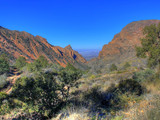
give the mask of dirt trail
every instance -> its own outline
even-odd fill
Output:
[[[6,91],[4,91],[8,94],[10,94],[10,93],[12,90],[13,86],[18,78],[22,77],[21,76],[20,72],[16,69],[13,69],[12,74],[9,78],[8,76],[8,81],[9,79],[10,83]]]

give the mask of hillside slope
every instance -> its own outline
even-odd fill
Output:
[[[116,34],[110,43],[103,46],[102,51],[100,51],[98,58],[94,59],[90,61],[89,62],[89,66],[94,67],[94,69],[103,68],[107,65],[110,65],[111,63],[120,64],[123,62],[124,63],[125,61],[129,62],[134,66],[140,66],[143,64],[145,64],[145,60],[143,59],[141,59],[141,60],[136,57],[135,46],[139,46],[141,45],[140,38],[142,38],[144,36],[143,33],[143,28],[146,26],[153,24],[158,24],[160,21],[160,20],[141,20],[143,21],[139,21],[133,22],[129,24],[122,29],[120,33]]]
[[[80,54],[72,49],[70,45],[64,48],[56,46],[52,46],[52,45],[48,43],[46,39],[40,36],[34,36],[26,32],[20,32],[15,30],[11,30],[1,27],[0,28],[0,54],[5,53],[12,59],[18,58],[20,56],[24,56],[27,60],[31,62],[32,61],[35,59],[36,59],[41,55],[45,56],[49,61],[53,63],[57,63],[64,67],[65,67],[67,63],[70,63],[74,65],[79,66],[80,66],[87,62],[86,61]]]

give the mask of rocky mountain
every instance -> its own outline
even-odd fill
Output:
[[[46,39],[40,36],[34,36],[26,32],[22,32],[14,30],[10,30],[2,27],[0,27],[0,54],[5,53],[13,60],[19,57],[20,56],[24,56],[27,60],[31,62],[32,61],[35,59],[36,59],[41,55],[45,56],[49,61],[53,63],[57,63],[62,66],[65,67],[67,63],[70,63],[78,67],[82,67],[86,65],[83,65],[87,62],[80,54],[72,49],[70,45],[64,48],[58,46],[54,46],[48,43]]]
[[[143,33],[143,28],[146,26],[153,24],[158,24],[160,21],[160,20],[141,20],[143,21],[139,21],[133,22],[129,24],[122,29],[120,33],[116,34],[110,43],[103,46],[102,51],[100,51],[98,58],[94,59],[89,62],[89,66],[94,67],[94,69],[96,69],[100,67],[103,68],[106,66],[112,64],[110,63],[120,64],[124,63],[126,61],[131,63],[131,64],[135,66],[139,66],[142,64],[140,63],[145,63],[145,61],[146,60],[142,59],[141,60],[136,57],[135,46],[140,46],[141,44],[140,39],[144,36]]]

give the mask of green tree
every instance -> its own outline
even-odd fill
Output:
[[[43,73],[37,74],[33,77],[24,77],[17,80],[13,88],[12,94],[11,95],[12,97],[22,101],[30,106],[36,107],[36,110],[34,110],[44,116],[48,116],[50,118],[54,116],[52,115],[60,110],[61,106],[66,102],[69,94],[69,91],[70,87],[74,86],[76,82],[76,80],[81,76],[76,72],[64,71],[60,73],[58,77],[56,76],[55,78],[55,74],[51,72],[49,73]],[[60,79],[55,79],[58,78]]]
[[[48,60],[43,56],[40,56],[39,58],[32,63],[29,63],[27,66],[28,70],[32,72],[36,72],[41,70],[43,68],[47,67],[49,64]]]
[[[141,39],[141,42],[142,46],[138,47],[136,47],[137,55],[139,57],[144,58],[148,57],[148,66],[150,67],[154,67],[158,65],[159,65],[159,71],[160,69],[160,22],[157,27],[155,24],[149,25],[151,26],[146,26],[143,30],[144,38]]]
[[[113,63],[110,67],[110,71],[114,71],[118,69],[116,65],[114,64]]]
[[[10,68],[9,63],[9,61],[6,55],[4,54],[3,53],[0,57],[0,75],[5,73],[9,72]]]
[[[28,104],[29,105],[33,106],[37,106],[38,109],[37,112],[43,114],[41,115],[46,115],[46,113],[48,117],[51,117],[51,114],[55,113],[57,109],[62,101],[60,97],[59,88],[60,88],[52,74],[53,73],[49,73],[45,74],[43,73],[38,75],[34,78],[29,78],[25,77],[18,80],[17,80],[12,93],[12,96]]]
[[[24,67],[25,65],[26,67],[27,61],[26,63],[26,58],[22,56],[18,57],[20,58],[17,58],[15,65],[16,67],[20,69]]]
[[[76,81],[82,76],[82,72],[77,70],[78,71],[68,70],[64,70],[60,72],[59,77],[60,82],[61,86],[61,90],[62,94],[66,100],[68,99],[70,88],[73,87],[78,86],[78,83]]]

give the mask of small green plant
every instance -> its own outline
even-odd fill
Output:
[[[123,120],[123,116],[115,116],[117,117],[110,119],[113,120]]]
[[[18,69],[20,69],[24,67],[25,65],[26,67],[27,61],[26,63],[26,58],[21,56],[18,58],[17,59],[15,65]]]
[[[46,68],[49,64],[48,60],[43,56],[40,56],[39,58],[32,63],[28,63],[27,66],[28,70],[31,72],[37,72],[42,70],[42,68]]]
[[[0,75],[5,73],[9,72],[10,68],[8,59],[6,55],[4,54],[3,53],[0,57]]]
[[[129,62],[126,62],[124,66],[123,67],[124,70],[128,69],[131,65],[130,66]]]
[[[150,80],[151,81],[152,80],[151,76],[152,78],[155,73],[154,71],[150,69],[147,69],[139,72],[135,72],[133,76],[133,79],[139,82],[145,82]]]
[[[4,75],[0,75],[0,89],[2,89],[8,82],[7,83],[7,78],[6,74],[2,74]]]
[[[118,69],[116,65],[114,64],[113,63],[110,67],[110,71],[116,71]]]

